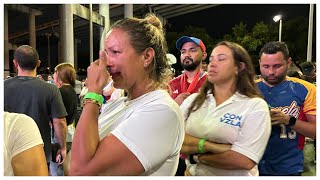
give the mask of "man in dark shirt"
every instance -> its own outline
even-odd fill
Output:
[[[39,55],[35,49],[27,45],[22,45],[15,51],[13,62],[18,71],[18,76],[5,80],[4,85],[4,110],[9,112],[22,113],[27,115],[33,118],[38,126],[43,140],[47,163],[49,163],[52,158],[57,159],[60,154],[62,157],[62,163],[66,156],[66,138],[67,126],[65,117],[67,113],[62,100],[61,95],[57,87],[51,84],[41,80],[36,76],[36,70],[39,66],[41,62],[39,59]],[[60,147],[57,153],[57,157],[51,157],[51,133],[49,123],[52,120]]]

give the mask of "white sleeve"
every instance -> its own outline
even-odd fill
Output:
[[[149,104],[140,108],[135,112],[125,121],[111,133],[115,135],[119,140],[127,146],[130,150],[140,161],[146,171],[148,171],[162,163],[169,157],[174,154],[178,154],[182,144],[184,132],[180,132],[179,129],[183,129],[182,113],[178,107],[170,107],[164,104]]]
[[[38,127],[35,122],[32,118],[26,115],[22,114],[18,114],[13,118],[17,118],[17,119],[14,123],[10,132],[9,138],[9,142],[11,142],[11,147],[9,147],[11,151],[12,157],[24,151],[40,144],[44,144],[39,130]]]
[[[259,98],[253,98],[254,103],[252,103],[248,111],[249,112],[240,130],[237,140],[233,144],[231,149],[242,154],[246,156],[258,164],[263,155],[268,141],[270,136],[271,130],[271,120],[269,111],[267,103],[263,99]]]

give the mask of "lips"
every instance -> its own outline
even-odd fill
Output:
[[[183,63],[188,63],[188,64],[193,62],[193,60],[191,59],[184,59]]]
[[[274,77],[268,77],[268,80],[273,80],[271,81],[278,79]]]
[[[218,73],[215,71],[208,71],[208,73],[207,71],[208,75],[214,75]]]
[[[110,77],[111,75],[113,80],[114,80],[122,73],[118,72],[110,72]]]

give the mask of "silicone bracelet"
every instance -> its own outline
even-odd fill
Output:
[[[204,148],[203,147],[206,140],[203,138],[201,139],[200,140],[198,146],[198,153],[204,153]]]
[[[99,94],[91,92],[90,92],[86,93],[86,95],[84,97],[84,101],[86,99],[90,99],[95,100],[99,103],[100,107],[101,107],[104,100],[103,96]]]

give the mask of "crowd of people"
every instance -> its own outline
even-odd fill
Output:
[[[77,176],[111,175],[124,176],[140,175],[150,176],[299,176],[304,170],[304,159],[303,150],[305,138],[316,139],[316,106],[315,65],[308,63],[302,65],[303,75],[292,73],[288,76],[288,70],[292,62],[287,45],[283,42],[268,42],[261,49],[259,55],[260,75],[256,76],[251,58],[247,50],[237,43],[226,41],[219,42],[211,49],[207,49],[202,40],[196,37],[183,36],[176,41],[176,47],[180,52],[180,62],[184,70],[182,74],[173,78],[167,56],[168,52],[164,29],[158,17],[151,13],[142,18],[124,18],[114,23],[106,35],[104,42],[105,49],[99,51],[99,58],[87,67],[87,77],[82,88],[77,88],[76,72],[72,64],[62,63],[55,67],[54,74],[45,81],[38,77],[36,72],[41,63],[37,50],[27,45],[19,46],[14,54],[13,62],[18,71],[18,75],[4,80],[4,133],[4,175]],[[209,63],[203,63],[208,56]]]

